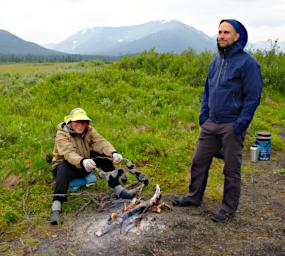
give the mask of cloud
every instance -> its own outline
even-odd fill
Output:
[[[280,27],[284,25],[285,24],[284,19],[285,18],[277,17],[270,17],[272,18],[267,18],[261,19],[263,18],[257,19],[255,19],[248,22],[248,24],[252,26],[253,27],[259,28],[260,27]]]
[[[152,20],[166,20],[175,19],[179,20],[204,32],[211,36],[217,33],[219,21],[224,18],[234,18],[240,20],[247,28],[251,33],[253,39],[263,37],[267,40],[267,33],[274,35],[279,34],[280,38],[285,41],[285,31],[281,31],[284,26],[285,0],[218,0],[214,1],[208,0],[120,0],[106,0],[102,1],[88,0],[26,0],[24,1],[12,0],[1,2],[0,28],[5,29],[27,40],[39,43],[54,42],[58,42],[65,39],[79,30],[85,29],[89,27],[104,26],[120,26],[140,24]]]
[[[73,4],[83,4],[89,0],[64,0],[65,2]]]

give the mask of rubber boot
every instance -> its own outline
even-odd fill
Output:
[[[54,200],[51,209],[50,221],[51,225],[58,225],[60,219],[61,207],[61,202],[56,200]]]

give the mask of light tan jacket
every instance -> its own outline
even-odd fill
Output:
[[[90,158],[90,151],[94,151],[98,153],[106,155],[111,157],[112,153],[116,151],[114,147],[96,131],[94,127],[89,126],[87,131],[82,135],[77,134],[72,130],[64,123],[60,123],[57,127],[58,129],[55,140],[55,143],[53,153],[52,166],[53,170],[61,161],[65,160],[78,168],[82,168],[81,164],[81,160]]]

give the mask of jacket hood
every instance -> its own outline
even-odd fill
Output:
[[[68,133],[75,134],[75,133],[71,128],[71,127],[66,124],[68,123],[63,122],[57,125],[57,129]]]
[[[220,24],[226,21],[227,22],[231,24],[240,35],[240,36],[237,42],[235,42],[235,44],[239,44],[243,49],[246,45],[248,40],[248,34],[246,29],[242,23],[234,19],[224,19],[220,21]]]
[[[64,122],[63,122],[59,124],[58,123],[57,129],[71,134],[72,136],[76,136],[77,135],[82,137],[85,136],[86,132],[87,134],[88,129],[87,127],[82,135],[78,135],[69,125]]]

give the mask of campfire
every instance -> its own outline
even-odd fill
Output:
[[[165,203],[160,203],[161,195],[161,191],[158,183],[155,187],[155,191],[153,195],[150,199],[145,201],[141,199],[134,197],[129,203],[129,200],[126,200],[123,206],[123,209],[121,209],[116,212],[112,212],[106,222],[104,226],[95,232],[96,237],[101,237],[108,233],[112,230],[116,228],[120,228],[120,233],[127,234],[134,226],[139,226],[140,222],[144,217],[147,212],[153,212],[160,213],[162,209],[172,209],[169,205]]]

